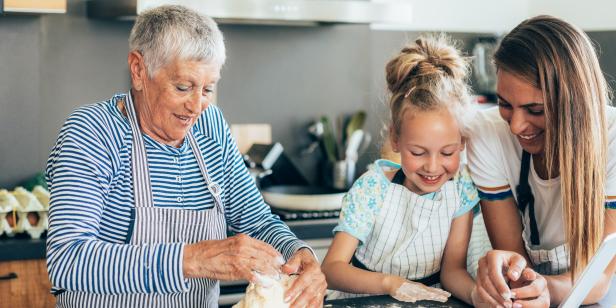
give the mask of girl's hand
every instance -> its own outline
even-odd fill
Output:
[[[384,279],[385,289],[388,290],[389,295],[400,301],[407,302],[415,302],[419,300],[429,300],[441,302],[446,302],[450,295],[451,294],[443,290],[426,286],[420,283],[412,282],[400,277],[391,275],[393,276],[388,276]]]

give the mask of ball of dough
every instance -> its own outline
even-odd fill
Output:
[[[290,307],[290,303],[284,303],[284,292],[290,287],[297,276],[290,276],[282,274],[280,280],[272,279],[273,282],[267,286],[257,283],[251,283],[247,286],[245,297],[238,303],[231,308],[286,308]]]

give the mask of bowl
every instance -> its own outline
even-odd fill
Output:
[[[341,208],[343,198],[346,192],[327,187],[313,186],[281,185],[274,185],[262,189],[262,193],[265,200],[272,207],[289,210],[313,211],[332,210],[337,210]]]

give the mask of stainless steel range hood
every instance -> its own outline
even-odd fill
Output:
[[[410,25],[412,13],[410,1],[406,0],[287,0],[89,0],[88,5],[88,15],[92,17],[104,18],[127,19],[133,18],[145,9],[165,4],[180,4],[196,10],[214,18],[224,23],[273,24],[294,25],[327,23],[372,23],[398,25]]]

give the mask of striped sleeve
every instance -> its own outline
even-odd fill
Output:
[[[509,185],[505,185],[498,187],[489,187],[477,186],[478,193],[481,200],[494,201],[503,200],[513,196],[513,193]]]
[[[180,243],[169,244],[135,245],[110,243],[98,239],[106,198],[113,175],[112,157],[115,153],[105,146],[105,135],[108,131],[91,111],[83,108],[78,110],[67,120],[49,157],[46,174],[51,196],[49,231],[47,243],[47,265],[50,279],[55,289],[61,289],[103,294],[140,293],[175,293],[189,290],[182,273],[181,262],[183,247]]]
[[[612,107],[607,107],[606,112],[608,116],[608,144],[607,148],[608,152],[607,158],[606,169],[605,191],[606,197],[605,208],[608,209],[616,210],[616,110]]]
[[[605,208],[607,209],[616,210],[616,196],[608,196],[606,197]]]
[[[225,198],[227,221],[232,231],[238,233],[243,233],[272,245],[288,260],[299,248],[309,248],[306,243],[298,239],[282,221],[276,215],[272,214],[270,208],[264,201],[253,180],[244,164],[242,157],[232,136],[229,128],[220,111],[214,107],[208,109],[208,118],[205,123],[211,123],[209,129],[214,131],[206,132],[212,136],[223,136],[219,143],[225,148],[224,160],[226,181],[225,185],[226,189]]]

